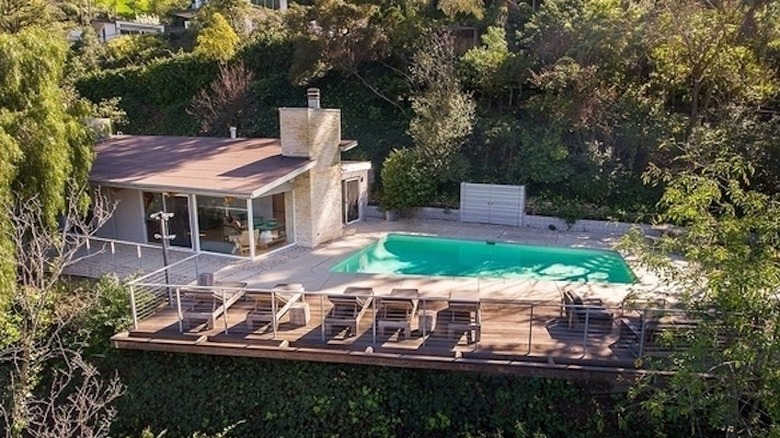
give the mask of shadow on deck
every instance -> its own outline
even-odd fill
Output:
[[[586,324],[570,318],[561,306],[528,303],[483,301],[480,305],[480,333],[462,329],[445,299],[421,298],[417,314],[410,322],[411,334],[392,329],[381,332],[375,327],[376,299],[360,321],[354,335],[341,328],[326,331],[323,323],[332,306],[326,295],[306,294],[303,305],[279,319],[275,331],[272,324],[247,324],[247,316],[256,304],[245,296],[236,302],[213,323],[189,327],[181,323],[177,306],[161,305],[132,331],[118,334],[112,339],[116,348],[188,353],[315,361],[413,368],[504,373],[531,376],[613,381],[619,378],[631,378],[642,372],[634,368],[635,358],[630,339],[621,338],[621,309],[610,309],[614,319]]]

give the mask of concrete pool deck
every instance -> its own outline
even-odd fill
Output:
[[[198,255],[197,262],[199,272],[213,272],[217,280],[246,282],[248,288],[269,288],[279,283],[302,283],[307,291],[320,291],[326,293],[341,293],[348,286],[372,287],[377,294],[387,294],[394,288],[417,288],[425,298],[447,298],[452,290],[471,290],[482,299],[506,299],[544,303],[560,303],[562,290],[573,290],[583,298],[600,299],[606,305],[619,306],[630,292],[645,298],[663,298],[674,301],[668,290],[664,289],[656,276],[637,266],[631,258],[626,259],[639,281],[631,285],[538,280],[405,276],[329,272],[332,266],[391,232],[410,233],[461,239],[484,240],[575,248],[613,249],[623,232],[577,232],[492,225],[470,224],[448,221],[411,219],[407,220],[387,221],[370,218],[347,228],[343,237],[313,249],[292,246],[255,260],[242,260],[205,254]],[[70,269],[71,274],[93,276],[114,272],[121,277],[151,272],[162,267],[159,250],[145,250],[143,264],[136,261],[134,248],[119,248],[115,254],[100,254],[83,262],[89,264],[88,269],[78,265]],[[195,270],[182,268],[180,277],[189,283],[195,280]],[[174,260],[180,260],[192,253],[177,251]]]

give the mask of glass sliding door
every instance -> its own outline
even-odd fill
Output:
[[[359,179],[350,179],[342,182],[343,190],[342,196],[343,202],[343,223],[348,224],[356,221],[360,219],[359,197]]]
[[[146,226],[147,243],[161,243],[160,239],[154,237],[161,233],[159,221],[151,219],[151,215],[161,211],[174,214],[168,223],[168,234],[176,236],[168,242],[173,246],[192,248],[191,232],[189,210],[189,198],[185,195],[176,195],[153,192],[146,192],[142,193],[144,208],[144,219]]]

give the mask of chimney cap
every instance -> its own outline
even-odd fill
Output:
[[[309,108],[320,108],[320,89],[318,88],[312,87],[307,89],[307,100]]]

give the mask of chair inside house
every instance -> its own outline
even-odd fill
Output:
[[[411,325],[417,314],[419,291],[416,289],[393,289],[389,295],[377,299],[377,311],[375,317],[378,333],[385,334],[388,329],[392,329],[396,331],[400,330],[400,336],[411,336]]]
[[[189,330],[193,323],[206,323],[206,328],[210,330],[215,328],[217,319],[221,316],[244,295],[246,284],[242,282],[220,283],[215,283],[210,290],[196,289],[188,289],[180,290],[178,294],[180,331]],[[225,329],[227,332],[227,325],[225,321]]]
[[[469,290],[453,290],[450,294],[450,298],[448,302],[448,310],[450,317],[447,326],[447,331],[448,337],[452,337],[456,336],[459,338],[466,333],[467,343],[476,343],[480,341],[481,337],[481,305],[479,299],[478,292]]]
[[[259,324],[265,327],[269,326],[274,330],[278,329],[278,325],[281,319],[284,318],[297,303],[304,304],[304,288],[302,284],[293,283],[289,284],[278,284],[268,291],[248,291],[245,296],[253,301],[253,306],[246,315],[246,326],[249,331],[253,331],[256,324]]]
[[[332,307],[325,317],[323,322],[325,331],[330,333],[334,327],[346,328],[346,336],[352,336],[356,335],[360,321],[371,305],[373,292],[373,288],[349,287],[340,295],[330,295],[327,297],[332,305]]]
[[[227,239],[234,244],[237,253],[244,255],[250,254],[249,253],[251,245],[256,245],[259,239],[260,234],[260,230],[253,230],[250,234],[250,230],[242,230],[239,234],[235,235],[228,236]]]

